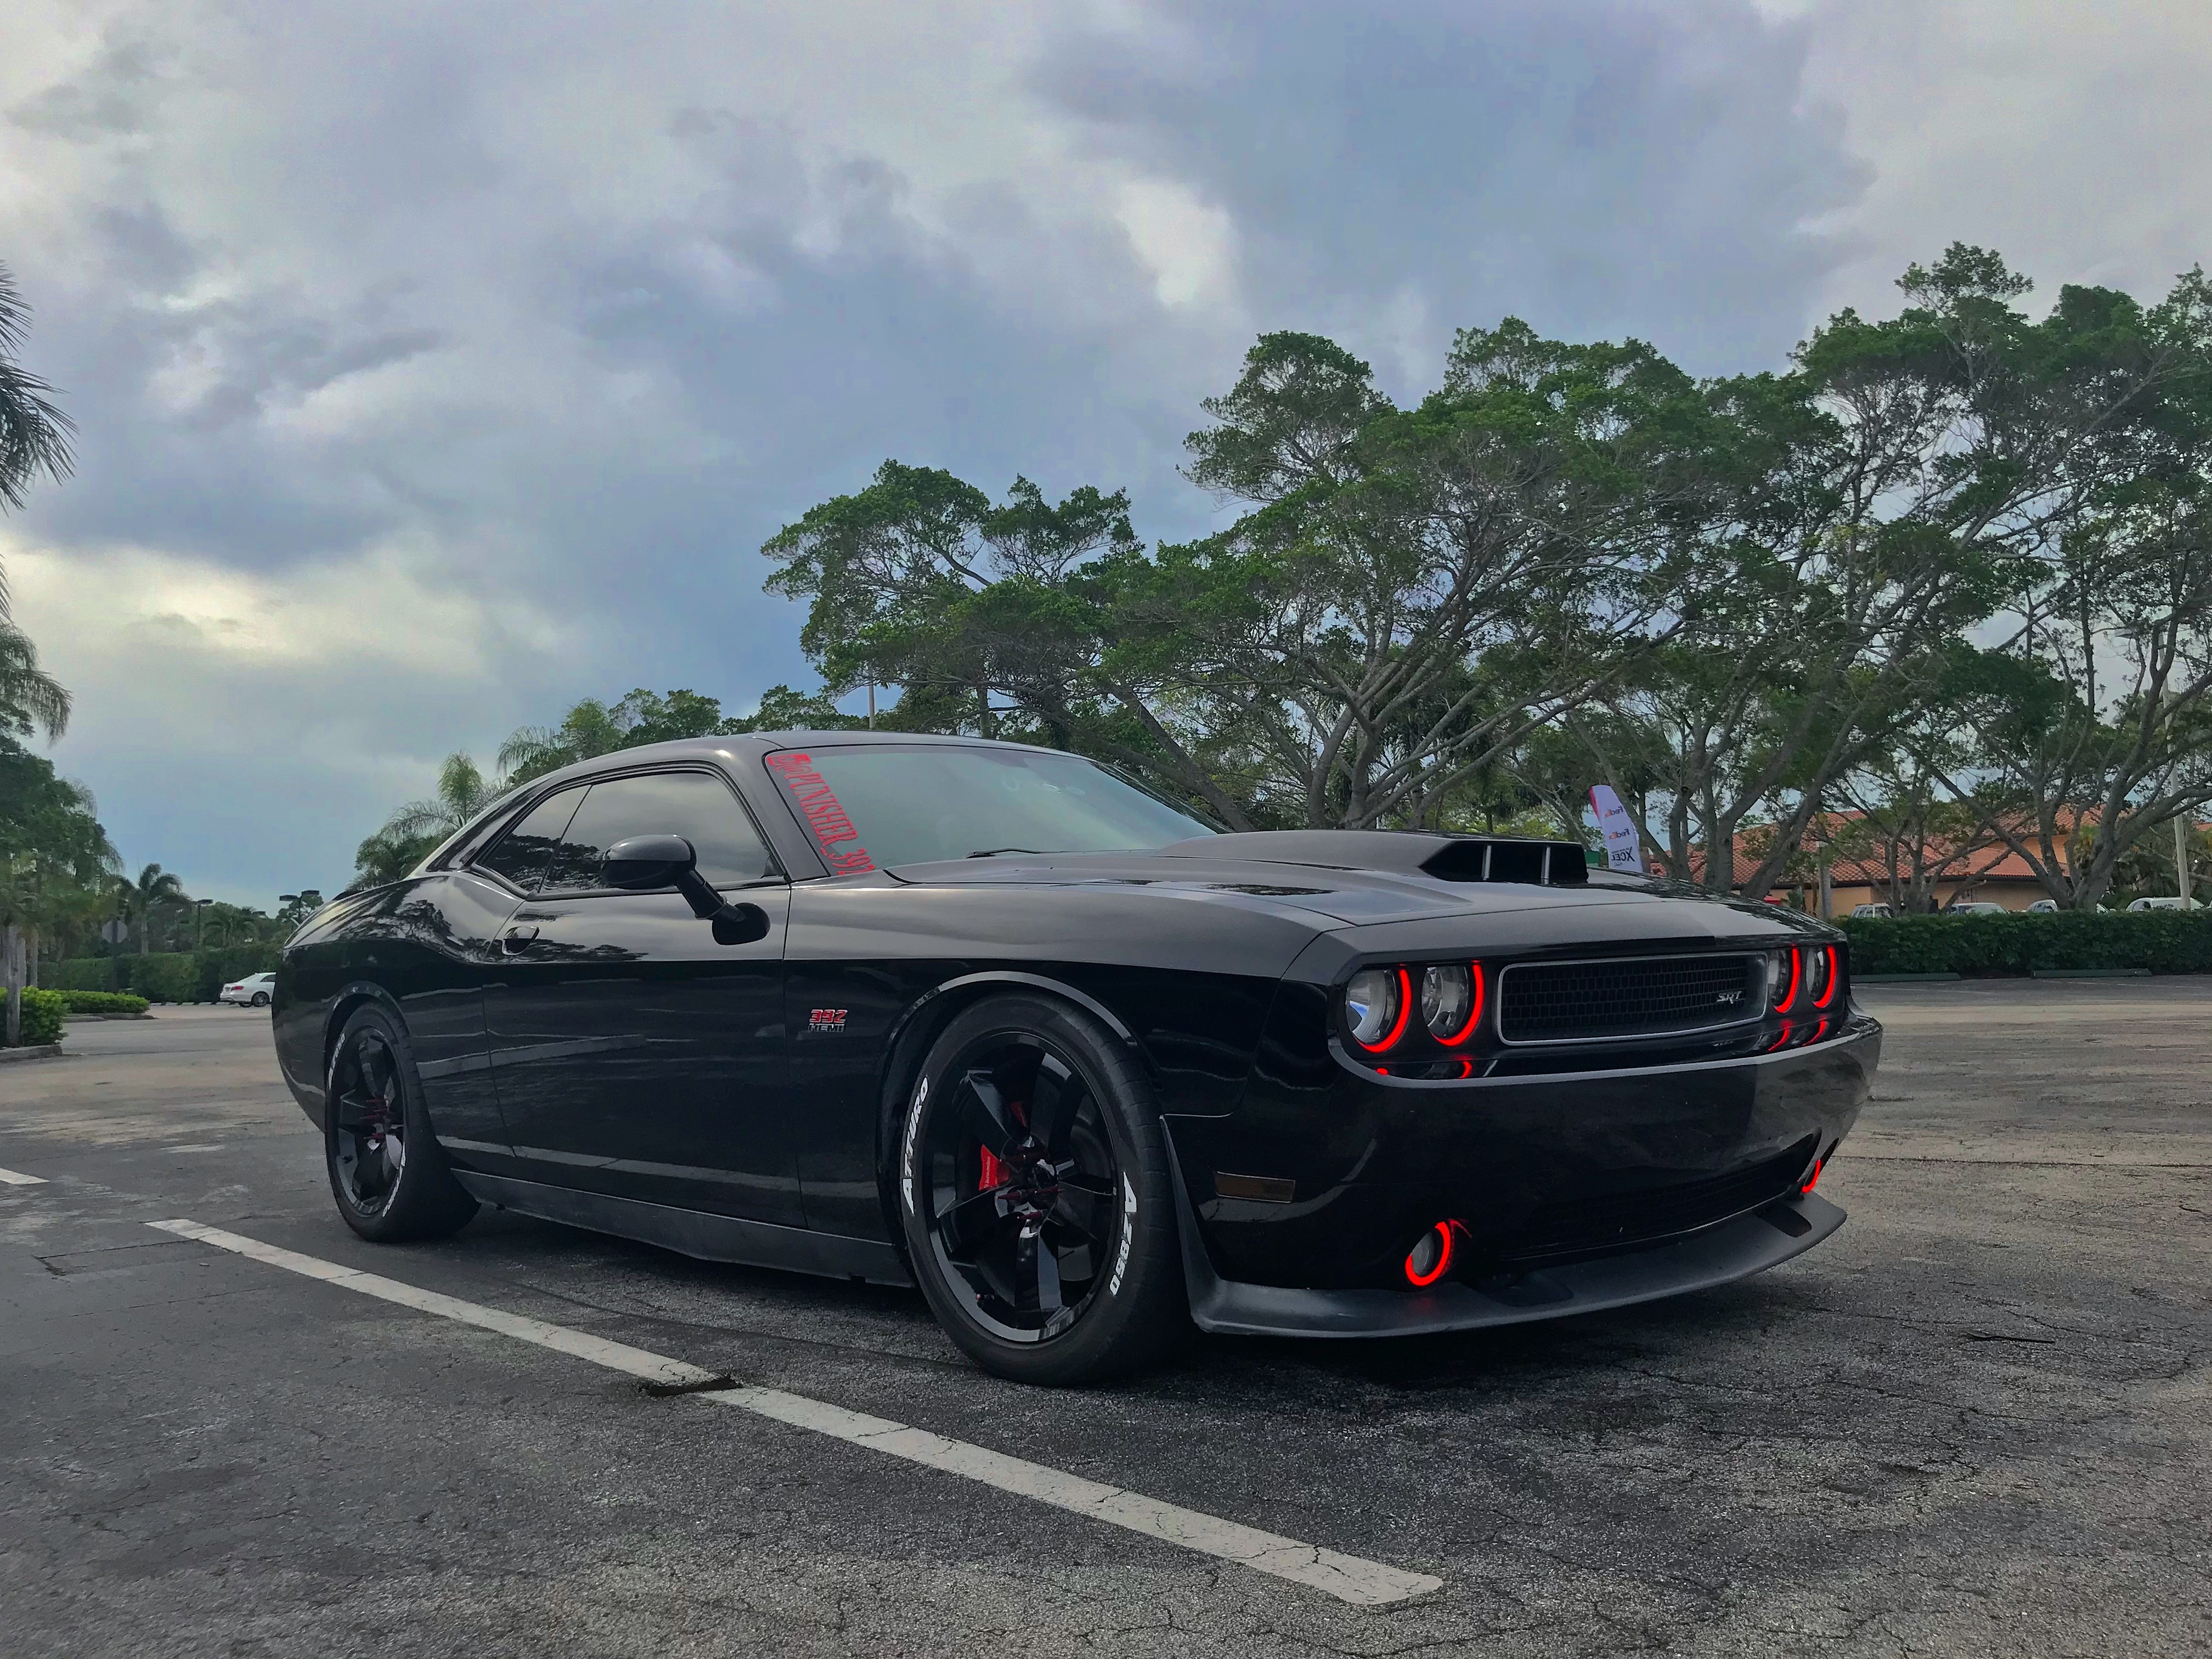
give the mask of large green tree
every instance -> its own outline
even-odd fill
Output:
[[[995,733],[1004,726],[1134,766],[1238,828],[1264,823],[1359,826],[1431,822],[1480,769],[1560,711],[1582,702],[1680,620],[1666,615],[1671,564],[1694,544],[1705,486],[1695,464],[1705,413],[1689,380],[1644,345],[1565,345],[1513,323],[1460,336],[1438,392],[1403,410],[1376,390],[1369,366],[1324,339],[1292,333],[1263,336],[1189,445],[1193,480],[1246,509],[1227,531],[1194,544],[1146,550],[1132,531],[1127,495],[1085,486],[1055,503],[1024,478],[999,503],[951,474],[887,461],[866,489],[817,506],[767,543],[771,589],[809,602],[802,643],[835,693],[869,682],[902,687],[896,722]]]
[[[20,1033],[21,995],[41,937],[77,914],[95,908],[105,914],[107,891],[118,867],[115,853],[97,818],[95,804],[88,792],[58,775],[50,761],[32,753],[13,738],[0,733],[0,988],[4,988],[4,1038],[11,1047]]]
[[[1711,471],[1726,484],[1726,511],[1713,520],[1691,577],[1695,635],[1642,663],[1609,697],[1617,722],[1638,730],[1640,752],[1668,757],[1650,853],[1674,875],[1763,896],[1793,865],[1807,830],[1846,780],[1942,696],[1961,635],[2020,605],[2045,609],[2048,560],[2106,500],[2153,468],[2172,397],[2202,370],[2201,279],[2189,278],[2154,312],[2111,291],[2068,287],[2040,320],[2021,308],[2029,285],[1988,252],[1956,246],[1932,267],[1913,266],[1900,281],[1907,305],[1888,321],[1839,313],[1799,348],[1790,372],[1718,380],[1705,388],[1718,441]],[[1759,827],[1751,867],[1734,867],[1737,836]]]

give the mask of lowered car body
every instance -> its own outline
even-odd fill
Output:
[[[1011,1374],[1066,1381],[1112,1368],[1094,1355],[1055,1369],[1037,1357],[1147,1289],[1150,1255],[1201,1328],[1235,1333],[1371,1338],[1589,1312],[1743,1278],[1820,1243],[1844,1218],[1811,1188],[1868,1096],[1880,1027],[1853,1007],[1840,936],[1797,914],[1683,896],[1586,867],[1572,843],[1329,830],[1218,836],[1087,762],[1009,744],[839,732],[711,738],[627,751],[540,780],[484,816],[404,880],[330,905],[291,941],[278,974],[274,1030],[287,1085],[325,1133],[342,1209],[396,1200],[402,1145],[430,1152],[471,1198],[697,1255],[923,1288],[968,1352]],[[1104,850],[1025,849],[1058,837]]]

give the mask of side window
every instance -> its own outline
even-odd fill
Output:
[[[472,863],[474,867],[499,876],[525,893],[534,892],[550,856],[562,843],[564,832],[587,792],[583,785],[557,792],[538,805]]]
[[[698,870],[711,885],[723,886],[758,879],[773,871],[769,856],[730,787],[717,777],[701,772],[667,772],[616,779],[595,785],[568,827],[549,866],[542,891],[589,891],[601,887],[600,867],[608,848],[628,836],[672,833],[690,840],[696,852]]]

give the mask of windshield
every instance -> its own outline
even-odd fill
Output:
[[[1060,753],[946,745],[856,745],[770,754],[766,763],[797,806],[834,872],[847,873],[910,863],[1006,854],[1146,850],[1212,832],[1207,826],[1089,761]]]

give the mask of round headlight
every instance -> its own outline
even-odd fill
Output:
[[[1404,970],[1395,968],[1369,968],[1354,974],[1344,993],[1346,1019],[1353,1039],[1365,1048],[1378,1049],[1389,1046],[1402,1030],[1406,1012]]]
[[[1780,1011],[1789,1006],[1794,1000],[1796,986],[1796,951],[1785,950],[1773,953],[1767,958],[1767,1005],[1770,1010]]]
[[[1459,1043],[1469,1035],[1480,1010],[1474,975],[1467,966],[1431,966],[1423,972],[1420,1009],[1427,1029],[1438,1041],[1449,1046]]]

